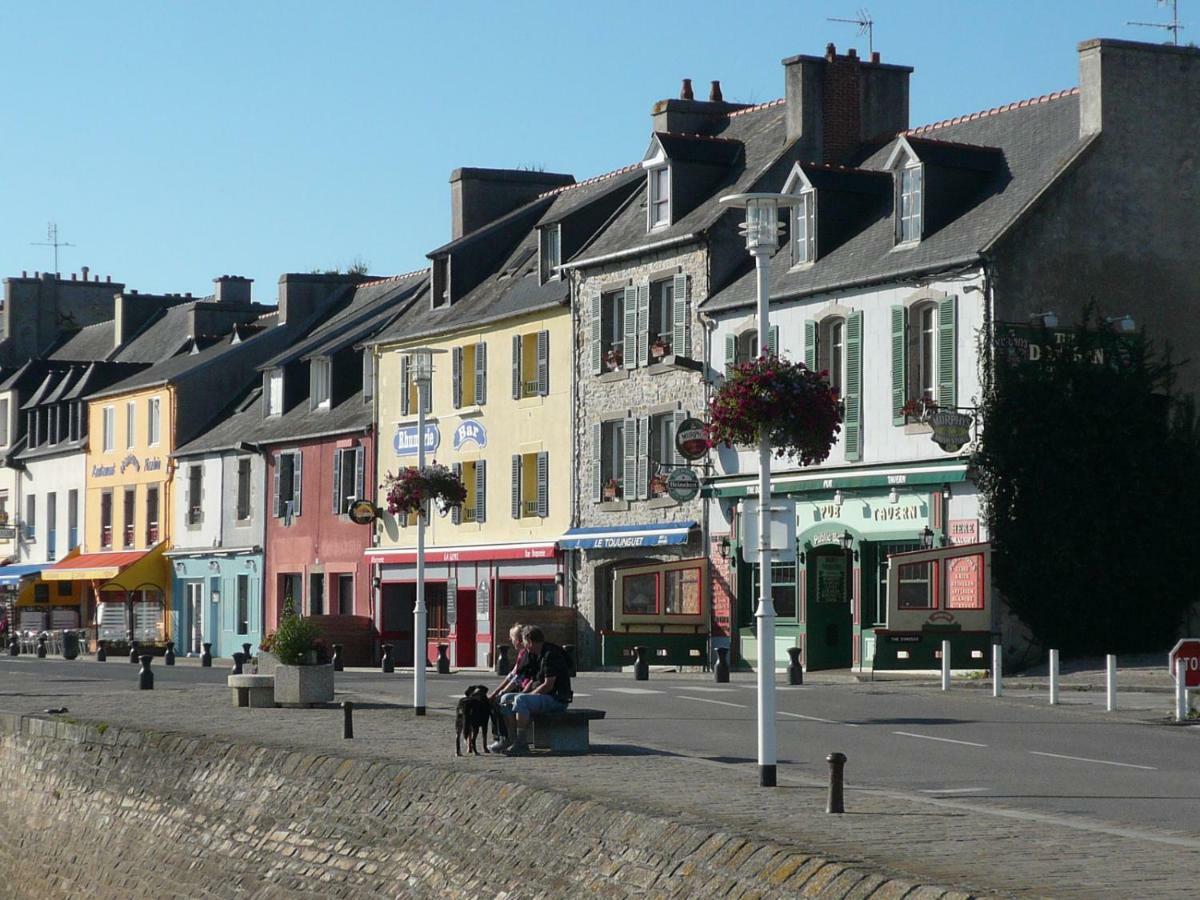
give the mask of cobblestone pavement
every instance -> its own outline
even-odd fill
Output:
[[[433,689],[429,716],[420,719],[396,705],[397,696],[363,691],[337,695],[356,702],[354,741],[341,740],[342,710],[335,708],[301,710],[233,708],[227,688],[209,685],[141,692],[80,678],[78,682],[0,690],[0,710],[34,715],[49,707],[68,706],[66,718],[311,750],[315,753],[399,759],[554,789],[575,797],[768,838],[826,857],[919,882],[947,884],[982,894],[1073,897],[1144,897],[1195,896],[1196,873],[1200,870],[1200,839],[1185,833],[1110,826],[1012,809],[982,810],[957,801],[847,786],[846,815],[825,815],[825,784],[783,773],[778,791],[758,789],[754,760],[709,759],[672,753],[666,734],[660,747],[598,744],[587,758],[536,754],[528,758],[453,757],[453,712]]]

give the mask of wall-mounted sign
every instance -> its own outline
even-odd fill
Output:
[[[671,470],[667,480],[667,490],[670,497],[678,502],[687,502],[696,497],[699,492],[700,486],[698,477],[690,468],[679,467]]]
[[[468,443],[473,443],[480,448],[487,447],[487,433],[483,424],[476,420],[465,420],[458,425],[453,434],[452,441],[453,449],[460,450]]]
[[[137,472],[141,472],[141,465],[136,455],[131,453],[126,456],[120,463],[120,470],[121,474],[124,474],[128,468],[132,468]]]
[[[356,524],[364,525],[372,523],[379,516],[379,510],[373,502],[365,499],[361,499],[356,501],[350,505],[348,512],[349,519]]]
[[[676,449],[686,460],[696,460],[701,458],[706,454],[708,447],[703,421],[693,418],[686,418],[680,423],[675,436]]]
[[[476,596],[476,604],[477,621],[482,621],[487,622],[490,618],[490,593],[489,582],[485,580],[478,581]]]
[[[162,469],[162,462],[161,458],[153,457],[151,458],[147,458],[144,462],[144,471],[157,471]]]
[[[984,604],[983,581],[983,557],[981,553],[947,559],[947,609],[983,609]]]
[[[978,519],[950,519],[947,532],[951,545],[973,544],[979,542],[979,526]]]
[[[970,429],[973,421],[972,417],[966,414],[948,411],[938,411],[929,416],[927,420],[932,428],[932,440],[948,452],[955,452],[970,441]]]
[[[416,425],[409,425],[405,426],[397,426],[393,439],[393,445],[396,456],[417,455],[417,435],[418,429]],[[426,453],[435,451],[440,444],[440,432],[438,426],[432,423],[427,423],[425,427],[424,444]]]
[[[775,497],[770,500],[769,526],[770,545],[774,560],[782,562],[795,560],[796,524],[796,501]],[[742,553],[744,562],[757,563],[760,546],[759,533],[759,501],[748,499],[742,501],[739,529],[742,536]]]
[[[162,469],[162,459],[158,457],[149,457],[139,460],[135,454],[130,453],[122,459],[119,465],[119,471],[123,476],[130,468],[139,473],[157,471]],[[112,477],[118,474],[118,464],[114,463],[93,465],[91,474],[93,478],[99,478]]]

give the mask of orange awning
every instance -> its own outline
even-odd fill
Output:
[[[124,571],[150,554],[161,550],[149,550],[91,553],[65,558],[55,565],[42,570],[41,576],[44,581],[109,580],[115,578]]]

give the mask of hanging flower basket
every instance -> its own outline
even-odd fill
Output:
[[[435,463],[422,469],[412,466],[400,469],[395,475],[388,473],[383,486],[387,489],[386,499],[389,513],[396,516],[423,512],[425,501],[435,501],[443,508],[459,506],[466,500],[467,490],[460,478],[446,466]]]
[[[767,429],[769,442],[777,457],[797,458],[801,466],[815,465],[827,459],[841,429],[844,407],[827,380],[827,372],[813,372],[802,363],[793,363],[777,355],[768,353],[733,368],[710,402],[706,431],[709,445],[757,445],[761,428]]]

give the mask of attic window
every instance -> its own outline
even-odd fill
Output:
[[[792,210],[792,225],[791,229],[792,239],[793,265],[798,266],[814,263],[816,255],[816,212],[815,191],[808,189],[799,193],[799,202]]]
[[[329,409],[331,404],[331,369],[330,360],[325,357],[310,360],[311,374],[310,409]]]
[[[264,390],[265,410],[266,416],[277,416],[283,413],[284,384],[283,380],[284,374],[282,368],[275,368],[264,373]]]
[[[648,169],[648,229],[652,230],[658,228],[665,227],[670,224],[671,182],[669,165]]]
[[[450,286],[449,282],[450,272],[450,259],[448,255],[434,260],[432,270],[432,304],[435,308],[450,304]]]
[[[911,161],[897,171],[897,216],[896,220],[897,242],[901,244],[920,241],[922,234],[923,193],[923,169],[919,162]]]
[[[540,283],[544,284],[549,281],[557,279],[561,276],[557,269],[561,262],[561,227],[558,223],[541,228],[540,233]]]

